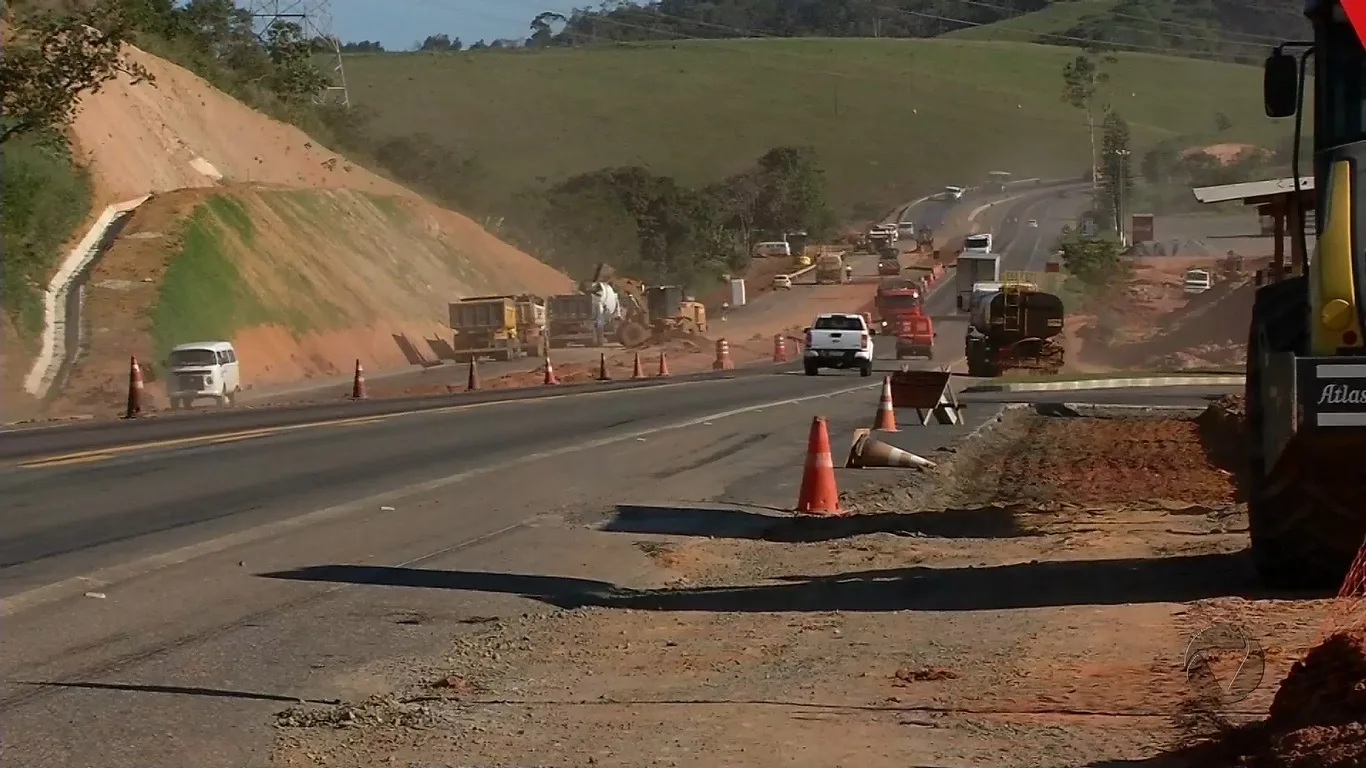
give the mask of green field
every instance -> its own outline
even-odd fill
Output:
[[[818,149],[842,213],[861,205],[890,203],[952,183],[973,183],[995,169],[1023,176],[1077,175],[1085,169],[1089,152],[1083,115],[1060,101],[1061,69],[1078,49],[1018,43],[939,39],[766,39],[703,41],[506,52],[352,54],[344,59],[353,102],[379,111],[375,129],[382,137],[426,132],[464,155],[475,156],[488,173],[487,195],[501,196],[532,184],[606,166],[637,164],[692,184],[709,182],[745,167],[771,146],[804,143]],[[1133,126],[1137,148],[1168,137],[1211,132],[1216,111],[1228,115],[1235,125],[1218,140],[1269,143],[1289,129],[1261,116],[1259,70],[1250,67],[1144,54],[1120,54],[1112,76],[1112,102]]]

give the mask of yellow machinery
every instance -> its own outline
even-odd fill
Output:
[[[1265,110],[1270,117],[1296,116],[1295,135],[1297,146],[1302,133],[1306,82],[1313,88],[1313,210],[1305,212],[1298,193],[1287,195],[1294,257],[1288,269],[1270,269],[1269,281],[1257,289],[1249,332],[1246,395],[1250,456],[1247,488],[1252,556],[1263,582],[1275,588],[1334,588],[1342,582],[1366,536],[1366,506],[1361,502],[1362,446],[1366,446],[1366,344],[1363,340],[1366,302],[1366,82],[1365,18],[1353,2],[1354,20],[1341,0],[1311,0],[1305,8],[1314,30],[1312,43],[1288,43],[1277,47],[1264,66]],[[1306,259],[1305,213],[1314,214],[1319,236],[1311,258]],[[1297,189],[1300,176],[1298,145],[1292,155]],[[1305,49],[1298,57],[1287,52],[1287,48]]]
[[[616,329],[617,340],[627,348],[638,347],[650,342],[659,343],[671,338],[686,338],[705,333],[707,329],[707,313],[704,305],[690,297],[681,286],[646,286],[642,281],[616,276],[611,266],[601,262],[596,269],[593,282],[602,282],[611,286],[618,295],[623,316]]]
[[[449,304],[449,326],[454,332],[453,348],[458,362],[465,362],[478,357],[490,357],[496,360],[513,360],[529,355],[540,357],[545,355],[546,339],[545,334],[546,312],[544,299],[532,295],[471,297]]]

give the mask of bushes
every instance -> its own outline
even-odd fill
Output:
[[[48,278],[60,256],[60,248],[89,214],[91,202],[91,189],[87,174],[75,164],[69,153],[48,136],[35,133],[12,138],[0,145],[0,164],[4,173],[4,182],[0,189],[0,233],[3,237],[3,279],[2,292],[4,308],[21,334],[31,338],[43,331],[42,295]]]

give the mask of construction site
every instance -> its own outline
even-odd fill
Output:
[[[745,268],[693,281],[642,266],[608,237],[562,271],[509,243],[498,222],[450,211],[149,52],[126,49],[156,85],[122,74],[79,98],[70,139],[93,188],[94,209],[45,279],[39,336],[6,319],[0,455],[0,620],[0,700],[7,765],[120,768],[432,768],[473,765],[867,768],[1366,768],[1366,528],[1354,480],[1366,393],[1366,294],[1355,250],[1353,207],[1357,138],[1331,136],[1332,103],[1305,115],[1305,58],[1277,47],[1263,70],[1227,63],[1255,91],[1261,74],[1267,118],[1325,121],[1321,131],[1292,131],[1316,159],[1295,177],[1192,188],[1206,215],[1133,215],[1115,281],[1083,292],[1062,266],[1062,242],[1097,205],[1096,166],[1036,179],[995,155],[944,178],[915,179],[920,196],[824,228],[821,242],[795,227],[744,234]],[[1349,21],[1312,7],[1319,92],[1366,55]],[[579,56],[567,47],[539,52],[423,52],[453,65],[477,56]],[[1228,139],[1234,157],[1271,151]],[[586,232],[616,232],[588,211]]]

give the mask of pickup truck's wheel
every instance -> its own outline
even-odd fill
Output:
[[[816,376],[819,372],[819,368],[814,362],[806,362],[804,365],[804,371],[806,376]]]
[[[860,366],[860,377],[871,377],[873,366],[871,361],[865,361]]]

